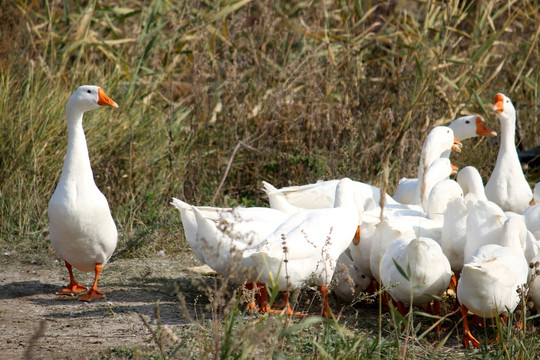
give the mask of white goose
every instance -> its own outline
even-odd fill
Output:
[[[72,266],[81,271],[87,272],[95,271],[95,278],[92,288],[78,300],[90,301],[104,297],[102,293],[98,291],[97,282],[103,266],[113,254],[117,243],[117,230],[106,199],[95,184],[89,158],[87,146],[82,123],[84,112],[104,106],[119,107],[116,103],[109,98],[100,87],[96,86],[85,85],[78,88],[71,96],[66,107],[66,114],[68,133],[68,141],[67,152],[59,182],[48,206],[51,242],[58,255],[64,260],[70,276],[70,283],[68,287],[55,294],[62,295],[74,295],[84,292],[87,288],[78,284],[73,277]]]
[[[335,203],[334,208],[330,208],[305,211],[293,215],[282,224],[257,247],[244,252],[244,258],[254,261],[260,275],[260,281],[269,284],[275,284],[282,290],[293,290],[301,288],[307,281],[320,286],[323,294],[323,316],[331,315],[327,300],[328,287],[336,267],[336,261],[349,245],[354,237],[358,226],[361,221],[354,194],[352,181],[346,178],[341,180],[336,188]],[[287,312],[292,313],[287,299],[285,299]]]
[[[218,270],[216,263],[225,266],[232,261],[230,249],[233,245],[236,249],[244,249],[258,244],[274,231],[277,227],[287,219],[288,215],[278,210],[260,207],[245,208],[241,207],[233,208],[221,208],[191,205],[173,197],[171,204],[177,208],[181,215],[186,240],[199,260],[205,263],[224,276],[229,276],[228,271]],[[200,213],[200,216],[196,216],[196,212]]]
[[[319,181],[313,184],[297,186],[291,186],[278,189],[266,181],[263,181],[264,190],[269,198],[270,207],[282,211],[291,215],[306,209],[312,209],[331,208],[334,204],[336,187],[340,180],[329,180],[327,181]],[[357,197],[363,201],[362,206],[365,210],[374,208],[380,201],[381,194],[380,189],[372,185],[357,181],[353,181],[353,190],[357,195]],[[386,194],[385,200],[387,204],[397,204],[390,196]]]
[[[414,305],[424,305],[434,300],[434,296],[439,297],[447,290],[452,273],[449,262],[438,243],[430,238],[420,237],[416,238],[401,238],[391,243],[381,261],[381,279],[384,286],[388,287],[388,291],[392,298],[399,303]],[[398,265],[407,276],[403,276],[402,272],[398,269]]]
[[[350,303],[363,291],[366,290],[371,283],[371,277],[370,273],[364,273],[352,258],[349,249],[348,249],[341,254],[341,255],[338,259],[332,282],[332,290],[336,295],[339,298],[343,301]]]
[[[467,217],[468,215],[467,204],[472,201],[480,200],[487,201],[485,195],[481,176],[476,168],[469,166],[460,170],[457,177],[457,181],[466,197],[458,197],[448,203],[443,215],[443,224],[441,234],[441,246],[444,253],[450,261],[451,267],[456,277],[459,277],[464,261],[464,252],[467,236]]]
[[[466,221],[466,243],[464,249],[464,263],[468,262],[474,253],[482,246],[490,244],[499,244],[502,235],[503,227],[507,217],[500,207],[491,201],[479,200],[467,202],[467,209],[468,213]]]
[[[479,343],[472,335],[468,327],[467,316],[468,311],[485,318],[491,318],[503,313],[512,312],[521,300],[517,289],[526,283],[529,268],[523,252],[525,228],[523,223],[518,217],[511,217],[505,222],[502,236],[498,244],[491,244],[480,247],[474,254],[471,259],[464,264],[457,290],[457,296],[460,303],[463,320],[464,331],[463,342],[467,348],[471,342],[475,347],[479,347]]]
[[[452,150],[460,152],[462,144],[455,137],[452,129],[444,126],[437,126],[431,130],[424,141],[419,162],[418,171],[418,177],[415,179],[410,179],[404,178],[400,179],[399,183],[393,198],[401,204],[421,204],[423,174],[431,165],[435,160],[441,158],[442,155]]]
[[[495,97],[495,102],[493,109],[496,113],[501,125],[501,139],[499,151],[495,167],[485,188],[487,198],[497,204],[505,211],[512,211],[518,213],[522,213],[529,205],[529,203],[533,197],[531,189],[523,173],[515,145],[516,111],[510,99],[504,95],[499,93]]]
[[[496,136],[497,133],[485,125],[484,120],[480,116],[476,115],[468,115],[456,119],[448,125],[454,132],[454,136],[461,142],[468,139],[476,137],[492,136]],[[451,153],[452,152],[448,151],[442,154],[443,157],[450,157]]]
[[[468,115],[456,119],[447,126],[454,131],[454,136],[459,142],[478,136],[497,136],[496,132],[486,126],[482,118],[476,115]],[[409,204],[413,201],[418,179],[416,178],[402,178],[399,183],[395,193],[394,193],[393,198],[397,201],[403,204]],[[445,150],[441,153],[441,157],[449,158],[452,150]]]
[[[437,183],[431,190],[428,197],[427,214],[430,219],[443,223],[444,219],[444,215],[449,203],[455,199],[463,199],[463,190],[459,184],[455,181],[450,179],[446,179]]]

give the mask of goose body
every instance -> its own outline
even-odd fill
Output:
[[[460,186],[460,188],[465,196],[459,196],[448,202],[443,214],[443,224],[441,234],[441,246],[451,265],[452,270],[458,277],[464,264],[464,254],[467,237],[467,218],[468,214],[467,203],[478,200],[487,201],[485,195],[481,176],[476,168],[469,166],[460,170],[457,177],[457,182]]]
[[[468,262],[474,253],[482,246],[490,244],[499,244],[502,235],[503,225],[507,218],[504,212],[493,202],[482,200],[472,201],[467,203],[468,217],[467,215],[466,226],[467,230],[466,235],[466,242],[464,250],[464,262]]]
[[[525,244],[526,230],[521,220],[517,218],[508,218],[505,223],[500,243],[496,244],[490,244],[480,247],[464,265],[457,291],[459,301],[475,314],[484,317],[492,317],[507,311],[513,311],[519,303],[519,295],[516,289],[527,282],[528,264],[523,251]]]
[[[173,197],[171,204],[178,209],[181,215],[185,236],[188,243],[199,260],[205,262],[205,258],[219,256],[218,249],[214,248],[209,248],[205,243],[209,241],[210,237],[214,238],[218,233],[218,227],[220,232],[230,234],[226,237],[233,238],[235,242],[245,243],[241,247],[243,248],[258,244],[274,231],[276,227],[287,219],[288,215],[278,210],[261,207],[242,208],[244,207],[230,208],[222,208],[202,206],[194,206]],[[201,226],[203,223],[206,230],[208,226],[217,228],[207,233],[203,232]],[[195,209],[201,214],[198,218],[196,215]],[[219,248],[219,240],[216,241],[215,246]],[[210,251],[213,255],[206,254]],[[221,237],[225,236],[225,234],[218,236]]]
[[[500,146],[496,164],[488,182],[485,187],[485,192],[488,199],[494,202],[498,205],[505,211],[511,211],[517,213],[522,213],[529,205],[529,203],[533,197],[531,189],[523,173],[515,145],[516,114],[515,109],[510,99],[504,95],[499,93],[495,98],[495,104],[493,108],[500,122],[501,128],[501,135]]]
[[[103,265],[107,262],[114,252],[117,242],[117,230],[109,208],[107,200],[95,184],[89,158],[87,146],[82,123],[84,112],[104,106],[119,107],[97,86],[84,85],[78,88],[71,96],[66,107],[66,115],[68,131],[68,140],[67,153],[59,182],[49,202],[48,211],[51,243],[58,255],[64,259],[70,275],[70,286],[56,294],[74,295],[87,289],[77,284],[74,278],[71,267],[86,272],[95,271],[95,279],[93,288],[79,299],[90,301],[104,296],[97,289],[97,281]]]
[[[352,258],[349,249],[348,249],[341,254],[341,255],[338,259],[332,282],[333,283],[332,290],[341,300],[349,303],[353,301],[355,297],[359,295],[363,291],[371,284],[371,276],[362,271]]]
[[[394,300],[407,304],[418,305],[423,305],[433,300],[434,296],[441,296],[448,287],[452,273],[449,262],[438,243],[431,239],[423,237],[417,238],[401,238],[391,243],[381,261],[381,279],[384,286],[388,287],[388,291]],[[396,264],[406,273],[410,270],[407,278],[402,275]]]
[[[221,208],[197,206],[193,206],[173,197],[171,204],[177,208],[180,212],[186,238],[197,258],[225,277],[237,284],[254,281],[256,277],[254,270],[254,263],[249,260],[243,260],[242,255],[244,250],[258,245],[290,216],[274,209],[266,208]]]
[[[470,310],[474,314],[485,318],[489,318],[514,311],[520,302],[519,290],[527,282],[529,267],[523,251],[525,240],[526,229],[523,222],[518,217],[511,217],[505,221],[501,238],[499,243],[485,245],[476,250],[470,259],[464,264],[457,288],[457,297],[460,303],[463,319],[464,333],[463,340],[466,347],[470,343],[479,348],[479,342],[472,335],[468,327],[467,314]]]
[[[264,190],[269,198],[270,207],[282,211],[291,215],[307,209],[313,209],[330,208],[334,206],[336,187],[340,180],[329,180],[327,181],[319,181],[313,184],[297,186],[291,186],[278,189],[269,183],[263,181]],[[372,209],[380,202],[381,192],[378,187],[358,181],[352,181],[353,190],[357,195],[356,197],[362,201],[361,207],[365,209]],[[390,196],[386,194],[385,199],[386,203],[391,204],[397,204]]]
[[[358,225],[361,221],[354,195],[352,181],[347,178],[341,180],[336,188],[335,203],[334,208],[318,209],[300,212],[291,216],[260,244],[254,248],[244,252],[244,258],[253,259],[259,274],[260,281],[269,284],[275,284],[282,290],[293,290],[301,288],[305,283],[311,283],[327,289],[336,267],[337,260],[347,248],[355,236]],[[325,310],[328,311],[327,304],[325,299]]]

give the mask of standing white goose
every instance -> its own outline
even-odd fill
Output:
[[[512,217],[505,221],[502,236],[497,244],[490,244],[480,247],[464,265],[457,288],[457,298],[462,305],[461,309],[464,329],[463,342],[467,348],[471,342],[475,347],[479,347],[479,343],[470,332],[467,321],[467,314],[469,310],[479,316],[486,318],[495,317],[502,313],[511,312],[516,308],[520,300],[518,288],[527,282],[529,268],[523,251],[526,235],[526,230],[523,221],[516,217]]]
[[[68,287],[56,293],[58,295],[74,295],[84,292],[87,288],[78,284],[73,277],[72,266],[81,271],[88,272],[95,271],[94,283],[91,289],[78,300],[90,301],[104,297],[102,293],[98,291],[97,282],[103,266],[113,254],[117,243],[117,230],[106,199],[95,184],[92,171],[82,123],[84,112],[96,109],[102,106],[119,107],[116,103],[108,97],[100,87],[96,86],[85,85],[78,88],[71,96],[66,107],[66,114],[68,133],[68,141],[67,152],[59,182],[55,191],[49,203],[48,210],[51,243],[59,256],[63,258],[70,275],[70,283]]]
[[[515,109],[510,99],[499,92],[495,97],[495,102],[493,109],[496,113],[501,125],[501,139],[499,151],[495,167],[488,182],[485,187],[485,192],[488,199],[496,203],[505,211],[512,211],[518,213],[522,213],[529,205],[529,203],[533,197],[531,189],[523,173],[515,145],[516,114]]]

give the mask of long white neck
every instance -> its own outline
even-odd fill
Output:
[[[499,153],[498,158],[504,155],[512,156],[518,161],[517,153],[515,145],[515,130],[516,126],[515,117],[515,113],[507,118],[500,117],[501,131],[501,141]]]
[[[68,181],[74,181],[78,184],[90,182],[94,183],[92,170],[91,168],[86,139],[82,125],[82,121],[84,112],[75,108],[68,102],[66,109],[66,114],[68,133],[68,139],[67,152],[63,167],[62,174],[60,180],[60,184],[64,184]]]

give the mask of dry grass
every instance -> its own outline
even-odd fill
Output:
[[[471,111],[484,115],[494,128],[498,127],[488,110],[495,92],[506,92],[517,104],[521,128],[521,146],[528,147],[538,144],[538,7],[534,1],[488,2],[481,6],[473,2],[430,2],[308,1],[280,2],[267,1],[187,2],[176,5],[157,0],[146,6],[134,1],[83,4],[73,2],[47,1],[39,2],[3,3],[1,51],[6,55],[1,64],[1,109],[4,119],[0,127],[4,141],[0,146],[2,203],[1,239],[13,244],[39,239],[47,228],[45,208],[60,174],[66,143],[63,107],[70,93],[81,83],[99,83],[121,106],[120,110],[89,113],[84,121],[96,181],[109,200],[123,237],[119,250],[135,255],[145,241],[147,250],[176,247],[169,233],[178,231],[178,218],[167,204],[172,195],[200,204],[265,204],[259,182],[264,179],[280,186],[346,176],[379,185],[384,162],[390,163],[390,193],[401,176],[414,176],[420,145],[429,128]],[[477,165],[486,179],[493,165],[497,147],[494,141],[471,141],[454,161],[460,165]]]

